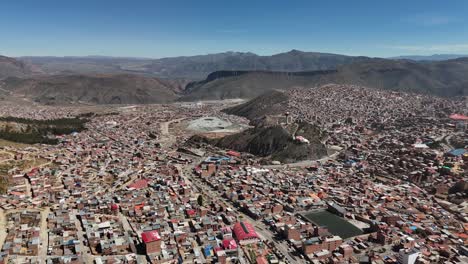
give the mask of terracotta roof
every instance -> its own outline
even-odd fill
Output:
[[[149,185],[148,184],[149,181],[145,179],[141,179],[136,181],[135,182],[128,186],[128,188],[135,189],[140,189],[145,188]]]
[[[143,232],[141,236],[144,243],[148,243],[156,241],[159,241],[161,238],[159,234],[156,230],[151,231]]]
[[[461,120],[468,121],[468,116],[463,115],[459,114],[452,114],[451,116],[450,114],[450,119],[457,120]]]
[[[238,240],[242,240],[249,239],[258,238],[258,236],[254,228],[250,223],[246,222],[238,222],[234,225],[233,230],[235,235]]]
[[[186,211],[187,215],[192,216],[196,214],[196,211],[193,209],[189,209],[187,210]]]
[[[261,256],[256,258],[256,263],[259,264],[267,264],[268,262],[265,257]]]
[[[239,157],[242,155],[238,152],[230,150],[230,152],[229,150],[226,154],[230,156]]]
[[[223,242],[223,248],[226,249],[237,249],[237,244],[234,239],[230,238],[231,239],[224,239]]]

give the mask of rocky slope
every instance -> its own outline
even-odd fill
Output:
[[[131,104],[164,103],[174,101],[177,97],[175,90],[178,89],[177,84],[167,82],[154,78],[150,78],[138,75],[55,75],[24,79],[18,78],[8,78],[3,81],[2,85],[3,89],[11,91],[15,95],[27,97],[37,102],[45,104],[67,104],[74,103],[97,104]]]
[[[348,65],[341,66],[336,70],[284,73],[286,72],[217,72],[212,74],[204,81],[190,84],[185,95],[181,100],[223,99],[230,98],[251,98],[275,89],[283,90],[293,87],[312,87],[330,83],[358,85],[387,90],[421,93],[450,97],[468,96],[468,58],[461,59],[424,63],[402,60],[373,59]]]
[[[18,77],[27,76],[32,74],[36,72],[35,71],[34,67],[26,63],[9,57],[1,56],[0,57],[0,80],[9,77]]]
[[[311,160],[318,159],[327,155],[327,151],[325,145],[320,142],[325,136],[318,127],[306,122],[296,123],[285,126],[277,125],[269,125],[265,126],[259,125],[254,128],[248,129],[242,132],[224,137],[219,139],[210,139],[199,136],[195,136],[188,142],[195,143],[208,143],[224,149],[231,149],[242,152],[247,152],[258,156],[267,158],[285,163],[289,163],[306,160]],[[301,143],[294,139],[294,136],[302,136],[311,142],[309,144]]]

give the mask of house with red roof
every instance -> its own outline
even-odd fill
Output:
[[[460,114],[453,114],[449,116],[450,119],[458,121],[468,121],[468,116],[467,116]]]
[[[196,216],[197,214],[196,210],[192,209],[186,209],[186,215],[190,218],[192,218]]]
[[[254,227],[249,223],[244,221],[240,221],[235,224],[233,228],[233,232],[240,245],[246,245],[256,243],[260,241],[259,237],[256,232]]]
[[[225,250],[236,250],[238,246],[236,242],[233,238],[227,238],[222,241],[224,251]]]
[[[154,230],[150,231],[142,232],[141,237],[144,244],[145,248],[147,254],[159,253],[161,250],[161,238],[157,230]]]
[[[230,156],[240,158],[241,156],[242,155],[238,152],[231,150],[226,153],[229,157]]]
[[[145,179],[140,179],[138,180],[137,180],[128,186],[128,189],[131,190],[137,190],[142,189],[148,187],[148,185],[149,181]]]

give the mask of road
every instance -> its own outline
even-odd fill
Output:
[[[80,247],[82,250],[82,254],[83,262],[86,263],[93,263],[94,261],[94,257],[91,255],[88,247],[84,245],[84,241],[86,241],[83,231],[81,227],[81,224],[78,218],[77,217],[78,213],[75,209],[72,215],[77,230],[77,234],[80,245]]]
[[[213,190],[207,185],[203,183],[201,179],[194,177],[192,172],[194,166],[192,165],[182,166],[184,165],[176,165],[182,176],[186,181],[197,188],[203,195],[207,196],[210,200],[215,201],[221,202],[228,208],[233,209],[238,219],[246,219],[253,224],[256,229],[257,234],[259,235],[262,240],[272,241],[275,245],[278,250],[285,256],[286,260],[290,263],[302,263],[301,259],[292,257],[288,249],[288,245],[284,242],[278,242],[274,237],[274,235],[264,223],[253,219],[249,216],[240,211],[232,205],[221,199],[219,193]]]
[[[289,168],[294,167],[306,167],[314,165],[318,162],[324,162],[328,160],[334,160],[338,156],[340,152],[338,151],[321,159],[313,160],[300,161],[300,162],[276,165],[267,165],[263,166],[263,168],[272,169],[279,169],[289,167]]]
[[[165,147],[170,146],[172,146],[176,141],[176,137],[170,134],[169,131],[170,124],[177,122],[179,122],[187,118],[180,118],[178,119],[171,120],[164,122],[163,121],[160,125],[161,135],[161,145]]]
[[[139,170],[136,174],[131,168],[128,168],[127,170],[119,174],[117,178],[119,179],[123,179],[127,177],[129,177],[129,179],[123,184],[119,187],[115,188],[115,190],[120,190],[125,188],[132,183],[137,179],[140,172]]]
[[[119,212],[118,216],[120,221],[122,224],[123,228],[127,234],[135,233],[131,225],[126,216]],[[141,263],[145,264],[148,263],[147,258],[146,260],[146,255],[143,255],[137,254],[137,263]],[[137,233],[136,239],[137,238],[138,243],[140,243],[142,242],[140,238]]]
[[[39,252],[38,257],[40,261],[40,263],[46,263],[47,254],[48,246],[48,233],[47,220],[50,209],[51,208],[47,207],[40,211],[41,215],[40,232],[40,241]]]
[[[6,228],[6,223],[7,225],[6,219],[6,215],[4,210],[0,208],[0,250],[3,246],[4,240],[5,240],[7,235]]]

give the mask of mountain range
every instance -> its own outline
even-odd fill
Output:
[[[50,74],[62,74],[73,73],[78,74],[101,73],[133,73],[149,75],[164,78],[180,78],[196,80],[204,79],[207,75],[215,71],[228,70],[268,71],[311,71],[333,69],[340,65],[366,60],[369,58],[363,57],[355,57],[343,55],[292,50],[293,51],[277,54],[270,56],[260,56],[253,53],[231,52],[203,55],[166,58],[158,59],[105,57],[99,56],[73,57],[20,57],[18,59],[26,63],[37,66],[45,73]]]
[[[183,101],[236,98],[252,98],[271,90],[282,90],[294,87],[313,87],[328,83],[345,84],[353,84],[380,89],[432,94],[442,96],[468,96],[468,58],[462,58],[438,61],[357,57],[324,53],[293,51],[269,56],[261,56],[251,53],[228,52],[218,54],[158,59],[134,58],[120,58],[96,56],[80,57],[24,57],[17,59],[0,56],[0,92],[23,96],[42,103],[87,103],[98,104],[117,103],[121,104],[134,103],[155,103],[168,102],[176,100]]]
[[[454,54],[435,54],[426,56],[422,55],[411,55],[392,57],[388,59],[403,59],[417,61],[439,61],[456,59],[461,58],[468,57],[468,55]]]
[[[330,83],[343,84],[351,84],[387,90],[431,94],[441,96],[468,96],[468,58],[462,58],[453,60],[422,63],[406,60],[392,60],[376,58],[350,64],[338,66],[336,70],[331,70],[307,72],[257,72],[251,71],[217,72],[210,74],[206,80],[189,84],[182,99],[187,101],[211,99],[244,98],[252,98],[268,91],[276,89],[282,90],[292,87],[312,87]]]

